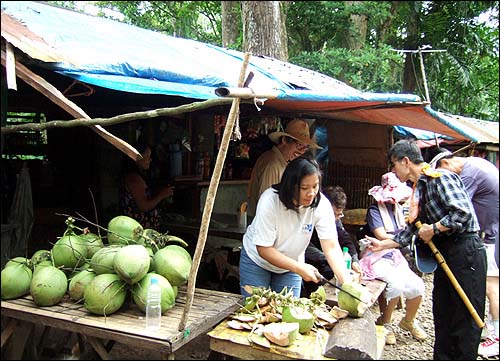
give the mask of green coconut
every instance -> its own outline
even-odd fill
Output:
[[[285,322],[293,323],[295,322],[299,324],[299,333],[304,334],[311,330],[314,324],[315,318],[313,314],[303,307],[297,306],[284,306],[282,313],[282,321]]]
[[[84,291],[86,287],[90,282],[90,281],[96,277],[96,273],[88,269],[84,269],[75,274],[70,280],[68,289],[69,293],[70,299],[77,301],[83,299]]]
[[[25,295],[29,293],[32,276],[32,272],[30,268],[26,265],[21,263],[13,263],[8,267],[6,266],[1,272],[1,299],[6,300],[18,298]]]
[[[44,261],[51,261],[52,259],[51,251],[42,249],[37,251],[32,255],[31,260],[32,264],[36,266],[38,264]]]
[[[364,286],[358,283],[344,283],[341,288],[338,295],[338,306],[342,309],[347,310],[352,317],[362,317],[369,305],[369,301],[371,300],[371,294],[369,290]],[[354,298],[357,297],[358,299]]]
[[[108,224],[108,232],[107,236],[109,244],[119,244],[123,245],[138,244],[144,244],[144,238],[142,237],[144,230],[142,226],[134,219],[127,216],[121,215],[113,218]]]
[[[119,276],[123,280],[129,284],[133,285],[142,279],[148,271],[150,266],[150,256],[146,248],[142,245],[129,245],[121,248],[115,255],[113,263],[115,271]]]
[[[53,266],[46,266],[44,267],[39,267],[33,276],[30,287],[30,293],[33,298],[33,301],[39,306],[53,306],[60,302],[67,290],[68,285],[67,278],[64,272]]]
[[[189,253],[182,247],[175,245],[169,245],[159,250],[158,250],[154,256],[155,268],[157,273],[167,278],[172,286],[180,286],[187,283],[192,263],[192,259]]]
[[[150,265],[148,271],[148,273],[153,272],[155,271],[154,258],[154,251],[150,246],[146,246],[146,251],[147,249],[150,259]]]
[[[104,245],[102,239],[98,235],[88,232],[90,233],[82,234],[80,236],[81,240],[82,239],[86,242],[87,248],[87,257],[90,258],[100,249],[104,247]]]
[[[147,292],[152,278],[156,278],[161,289],[161,310],[162,314],[163,314],[170,309],[175,305],[175,301],[176,295],[174,289],[166,278],[158,274],[152,273],[148,273],[136,284],[133,286],[132,293],[134,302],[139,308],[142,312],[146,313],[146,302]]]
[[[42,261],[35,265],[34,264],[34,269],[33,274],[34,274],[40,269],[47,266],[53,266],[52,260],[44,260],[46,261]]]
[[[6,263],[4,268],[14,265],[24,264],[25,265],[29,267],[31,261],[24,257],[16,257],[11,259]]]
[[[62,267],[70,269],[76,268],[80,266],[85,262],[87,255],[87,246],[85,241],[75,234],[71,232],[67,232],[64,236],[59,239],[54,245],[52,249],[52,257],[55,267]]]
[[[324,288],[325,287],[321,285],[319,286],[318,286],[317,290],[312,292],[309,297],[310,300],[315,301],[320,304],[326,302],[326,292]]]
[[[100,274],[90,281],[84,291],[84,307],[90,312],[99,315],[109,315],[119,310],[124,303],[127,295],[126,283],[115,274]]]
[[[106,246],[97,251],[92,257],[90,261],[90,266],[94,271],[97,275],[104,274],[112,274],[116,273],[114,266],[114,258],[117,252],[121,249],[122,245],[113,245],[109,246]]]

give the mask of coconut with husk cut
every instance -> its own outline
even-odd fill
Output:
[[[288,346],[292,344],[296,340],[299,333],[299,323],[276,322],[274,323],[270,323],[264,326],[263,335],[270,341],[280,346]]]
[[[295,322],[299,324],[299,332],[302,334],[306,333],[311,330],[314,324],[315,316],[304,307],[300,306],[284,306],[282,313],[282,321],[285,322],[291,323]]]
[[[340,287],[343,288],[339,291],[338,298],[338,306],[342,309],[348,311],[352,317],[362,317],[365,312],[368,308],[371,298],[371,294],[369,290],[364,286],[358,283],[345,283]]]

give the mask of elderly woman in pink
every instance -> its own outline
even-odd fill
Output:
[[[396,340],[391,324],[393,312],[402,294],[406,299],[406,314],[400,322],[399,327],[410,332],[418,340],[423,340],[427,338],[425,331],[421,328],[416,320],[416,315],[425,291],[423,280],[411,270],[407,261],[399,249],[387,249],[374,252],[365,247],[360,256],[360,263],[365,279],[379,279],[385,281],[387,285],[384,294],[387,303],[380,305],[381,314],[376,323],[385,326],[386,332],[386,344],[395,344]],[[366,219],[366,235],[382,239],[391,238],[405,228],[406,223],[401,203],[405,201],[411,196],[412,190],[404,183],[400,182],[394,173],[390,172],[383,175],[381,185],[371,188],[368,193],[377,201],[368,208]]]

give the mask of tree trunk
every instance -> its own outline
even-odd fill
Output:
[[[284,61],[288,61],[288,51],[286,27],[280,1],[242,1],[242,13],[244,44],[244,51],[257,56],[262,55],[272,57]]]
[[[346,49],[361,49],[364,47],[366,39],[368,19],[366,15],[351,14],[349,20],[349,28],[345,30],[343,40],[343,44]],[[345,1],[346,8],[353,6],[356,1]]]
[[[222,9],[222,46],[227,48],[231,47],[236,44],[240,32],[239,23],[240,3],[237,1],[221,1]]]
[[[403,76],[403,87],[402,92],[407,93],[414,94],[417,87],[417,82],[416,73],[420,71],[419,60],[417,57],[417,53],[408,52],[406,53]],[[405,44],[404,50],[416,50],[418,47],[418,25],[417,20],[419,15],[414,6],[409,6],[411,12],[407,22],[407,33],[408,35]]]
[[[386,19],[378,28],[377,44],[385,44],[386,42],[387,33],[390,28],[392,25],[392,21],[395,17],[397,13],[398,9],[400,5],[400,1],[392,1],[391,3],[390,16],[386,18]]]

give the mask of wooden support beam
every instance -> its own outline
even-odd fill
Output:
[[[15,60],[16,73],[21,79],[47,97],[53,102],[69,113],[77,118],[83,118],[90,119],[90,117],[77,105],[68,99],[56,88],[41,77],[34,73],[21,63]],[[107,141],[133,159],[134,161],[142,158],[139,152],[128,143],[115,136],[107,131],[99,125],[94,125],[90,128]],[[1,61],[3,66],[7,68],[7,54],[2,49],[1,54]]]

